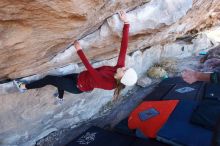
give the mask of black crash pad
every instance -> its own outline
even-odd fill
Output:
[[[96,127],[92,127],[90,128],[78,137],[68,144],[65,146],[85,146],[83,145],[90,146],[167,146],[163,144],[155,141],[141,139],[136,137],[125,135],[106,130]]]

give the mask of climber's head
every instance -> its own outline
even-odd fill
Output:
[[[116,73],[114,77],[118,80],[120,80],[121,83],[127,86],[131,86],[135,84],[137,81],[137,74],[134,69],[130,68],[121,67],[123,68],[118,68]]]

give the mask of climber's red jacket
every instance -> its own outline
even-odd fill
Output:
[[[114,80],[114,75],[116,72],[117,68],[120,68],[125,66],[125,60],[128,43],[129,24],[125,24],[123,30],[123,34],[121,44],[120,54],[119,55],[117,64],[114,66],[104,66],[97,68],[93,68],[87,59],[82,50],[77,51],[78,54],[80,58],[85,66],[87,70],[82,72],[78,75],[77,83],[77,87],[82,91],[90,91],[94,89],[95,88],[99,88],[107,90],[111,90],[115,88],[116,88],[117,83],[115,79]]]

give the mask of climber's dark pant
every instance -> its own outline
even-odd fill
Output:
[[[54,76],[50,75],[46,76],[45,77],[41,79],[25,85],[27,89],[32,89],[39,88],[43,87],[47,85],[52,85],[58,88],[58,90],[59,98],[63,98],[64,92],[65,91],[75,94],[83,93],[82,92],[82,91],[78,89],[77,84],[77,78],[78,74],[69,74],[71,75],[59,76]]]

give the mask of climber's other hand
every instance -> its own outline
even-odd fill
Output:
[[[77,51],[82,50],[82,47],[81,47],[79,42],[77,41],[78,40],[74,41],[74,46]]]
[[[127,17],[126,12],[124,11],[119,11],[118,15],[119,13],[119,18],[125,23],[129,23]]]

